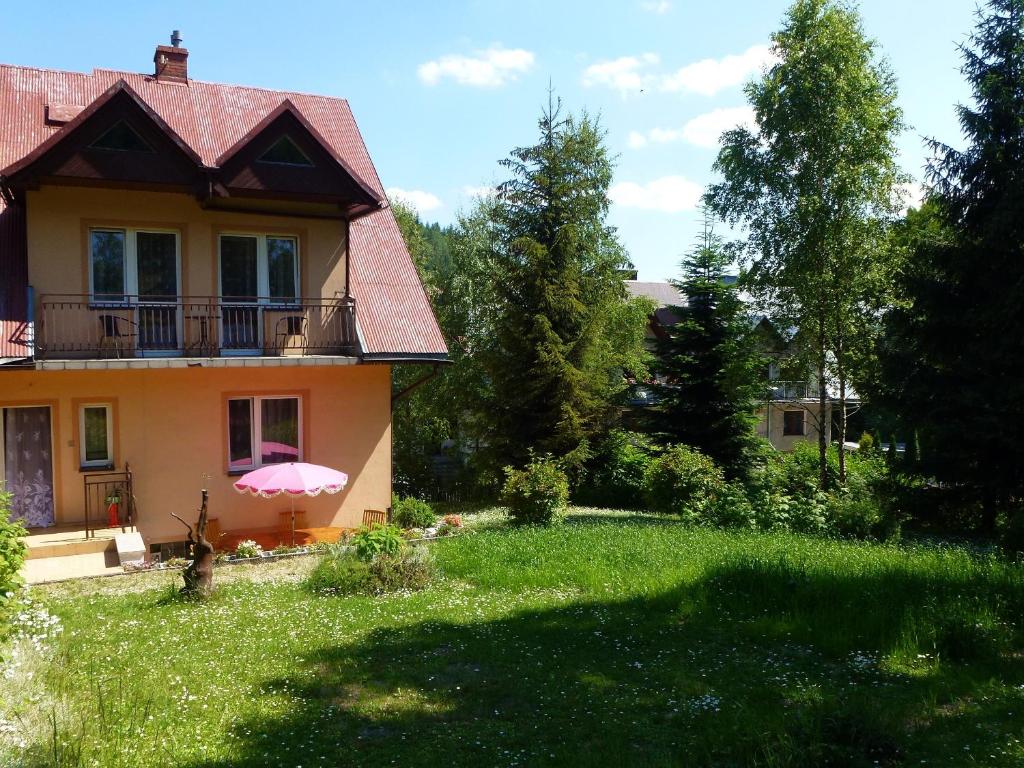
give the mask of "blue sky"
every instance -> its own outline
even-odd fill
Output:
[[[329,94],[349,99],[385,186],[417,204],[424,220],[447,223],[472,202],[472,194],[503,179],[498,162],[513,147],[533,142],[549,79],[569,110],[599,113],[617,161],[611,218],[643,279],[670,278],[699,229],[695,203],[703,187],[711,181],[717,132],[744,117],[741,83],[754,74],[789,3],[764,0],[588,0],[487,0],[369,3],[336,0],[305,2],[205,2],[145,3],[105,0],[100,13],[94,4],[75,2],[19,3],[6,7],[0,33],[0,62],[89,72],[94,67],[150,72],[154,45],[167,42],[171,29],[178,28],[190,53],[190,75],[198,79]],[[866,30],[879,43],[899,81],[900,101],[911,129],[900,139],[901,161],[906,171],[920,179],[925,156],[922,134],[960,144],[953,104],[970,96],[960,74],[956,46],[972,28],[975,4],[968,0],[863,0],[860,4]]]

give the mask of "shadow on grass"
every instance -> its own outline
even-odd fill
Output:
[[[918,674],[897,674],[878,668],[877,660],[906,639],[900,632],[929,616],[925,593],[937,585],[905,584],[903,592],[891,592],[883,621],[902,627],[879,632],[876,623],[845,642],[864,653],[842,656],[837,634],[827,626],[841,612],[863,621],[893,584],[884,578],[817,584],[822,596],[803,610],[804,631],[794,632],[793,606],[816,588],[784,568],[756,570],[723,567],[701,582],[657,595],[612,602],[588,602],[520,612],[493,621],[430,621],[376,629],[359,642],[328,647],[298,659],[293,677],[266,681],[253,696],[291,696],[282,715],[240,723],[231,732],[237,748],[231,761],[194,763],[195,768],[278,765],[486,765],[889,766],[944,763],[950,754],[997,755],[1022,726],[1011,712],[1021,704],[1009,684],[1024,681],[1018,647],[1002,646],[996,659],[986,657],[966,663],[937,663]],[[1020,752],[990,764],[1018,765]],[[945,594],[954,595],[961,584],[948,584]]]

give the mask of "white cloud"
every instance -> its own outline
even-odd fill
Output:
[[[682,141],[704,148],[713,148],[717,146],[719,138],[723,132],[739,125],[750,127],[755,125],[753,108],[745,107],[719,108],[691,119],[678,129],[666,128],[654,128],[646,133],[631,131],[628,138],[630,148],[641,148],[649,144],[661,144]]]
[[[396,187],[391,187],[385,190],[387,195],[391,200],[397,200],[413,208],[419,213],[423,213],[434,210],[442,206],[442,201],[434,194],[421,190],[406,190]]]
[[[659,59],[657,55],[652,53],[646,53],[639,56],[627,56],[612,60],[598,62],[586,68],[583,74],[583,85],[587,87],[604,86],[617,90],[624,95],[630,92],[640,91],[654,81],[654,75],[646,71],[651,66],[658,63]]]
[[[672,7],[672,3],[668,0],[644,0],[641,4],[643,10],[659,15],[662,15],[668,12]]]
[[[609,191],[609,197],[614,203],[623,207],[674,213],[694,210],[698,207],[703,191],[700,185],[681,176],[666,176],[641,184],[630,182],[621,182],[613,185]]]
[[[496,189],[491,186],[477,186],[467,185],[462,188],[462,192],[464,196],[474,198],[487,198],[492,196],[496,193]]]
[[[672,92],[680,91],[697,93],[704,95],[713,95],[726,88],[742,84],[752,76],[777,60],[769,45],[754,45],[739,55],[728,55],[720,59],[705,59],[686,66],[661,79],[661,90]]]
[[[452,54],[421,64],[418,69],[419,79],[428,85],[435,85],[445,78],[450,78],[462,85],[491,88],[501,86],[530,70],[535,62],[535,53],[522,49],[506,49],[500,46],[493,46],[485,50],[476,51],[472,56]]]
[[[897,202],[901,215],[905,215],[909,208],[920,208],[926,198],[928,190],[925,186],[915,181],[898,184],[895,191],[896,192]]]

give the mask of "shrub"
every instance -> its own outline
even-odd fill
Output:
[[[723,473],[710,458],[695,450],[683,445],[676,445],[667,450],[650,464],[645,476],[645,496],[649,507],[653,510],[677,515],[699,521],[702,507],[712,501],[716,494],[723,490],[725,483]]]
[[[437,530],[438,535],[451,535],[456,530],[463,527],[463,523],[460,515],[454,514],[448,514],[450,515],[445,515]]]
[[[565,508],[568,501],[569,486],[567,476],[551,458],[534,458],[523,470],[517,470],[510,467],[505,468],[506,478],[502,493],[502,500],[514,521],[521,524],[549,524],[556,513]]]
[[[350,549],[335,549],[325,555],[307,577],[304,584],[307,589],[322,594],[378,594],[399,589],[421,589],[429,583],[434,571],[433,560],[427,547],[407,547],[393,554],[380,554],[370,561],[362,559]]]
[[[436,521],[436,516],[430,505],[426,502],[413,497],[401,498],[394,496],[392,504],[392,519],[395,525],[403,529],[414,528],[425,528],[433,526]]]
[[[623,509],[638,509],[643,507],[645,473],[652,459],[652,447],[648,438],[643,434],[621,430],[613,430],[598,446],[594,456],[585,469],[583,481],[573,494],[578,504]]]
[[[10,512],[10,494],[0,490],[0,617],[5,614],[21,582],[19,574],[25,560],[27,549],[23,538],[27,532],[21,520],[11,522],[9,518]]]
[[[717,527],[728,528],[751,528],[756,526],[756,515],[743,487],[737,483],[730,483],[725,485],[714,494],[700,509],[701,521]]]
[[[235,550],[235,554],[241,558],[249,558],[260,557],[263,551],[261,546],[252,540],[243,540],[238,543]]]
[[[381,555],[397,555],[402,549],[405,544],[400,529],[392,525],[373,525],[369,527],[363,526],[358,529],[351,542],[357,557],[364,562],[369,562]]]

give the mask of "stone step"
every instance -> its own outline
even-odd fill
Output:
[[[22,578],[29,584],[35,584],[81,578],[123,573],[116,550],[113,546],[109,551],[77,554],[55,557],[44,557],[27,560],[21,571]]]
[[[121,533],[121,528],[98,529],[87,535],[85,528],[71,527],[44,529],[31,533],[24,539],[28,549],[27,556],[28,560],[56,557],[102,553],[110,551],[116,552],[115,536]]]

